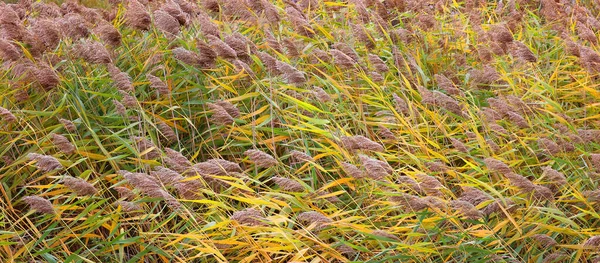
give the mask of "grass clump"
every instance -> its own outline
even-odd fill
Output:
[[[597,86],[600,69],[598,3],[593,1],[388,1],[170,0],[166,1],[130,0],[126,1],[66,2],[24,1],[0,5],[0,262],[463,262],[597,262],[600,241],[599,218],[600,129]]]

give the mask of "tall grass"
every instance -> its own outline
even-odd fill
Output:
[[[594,262],[600,245],[598,175],[600,171],[598,77],[600,71],[598,3],[594,1],[413,1],[393,0],[311,1],[222,0],[130,1],[63,3],[22,1],[16,4],[0,4],[0,167],[0,262],[513,262]]]

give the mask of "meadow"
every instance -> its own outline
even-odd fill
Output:
[[[134,0],[40,1],[24,0],[0,5],[0,262],[523,262],[600,262],[600,44],[599,0],[420,1],[416,0]]]

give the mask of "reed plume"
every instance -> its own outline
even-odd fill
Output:
[[[127,8],[125,12],[125,20],[127,25],[135,29],[140,30],[147,30],[150,28],[151,20],[150,14],[146,10],[145,6],[136,0],[128,0]]]
[[[276,177],[271,178],[282,190],[290,192],[302,192],[304,191],[304,187],[298,182],[292,179],[281,177],[276,176]]]
[[[298,221],[307,225],[314,225],[314,229],[313,230],[317,232],[327,227],[334,220],[332,220],[321,213],[316,211],[310,211],[306,212],[303,212],[299,214],[298,213],[297,219]]]
[[[153,12],[154,19],[154,23],[155,27],[168,36],[175,36],[179,34],[180,30],[180,25],[179,21],[168,13],[162,10],[157,10]]]
[[[66,154],[72,154],[76,151],[75,147],[65,136],[53,133],[51,136],[52,141],[55,146],[60,149],[60,151]]]
[[[146,138],[137,136],[132,136],[131,139],[134,143],[138,152],[142,158],[147,159],[156,159],[160,157],[160,153],[156,145]]]
[[[98,191],[94,186],[85,180],[83,179],[70,176],[65,176],[62,180],[62,182],[65,186],[74,191],[77,195],[81,196],[85,196],[92,195],[96,194]]]
[[[62,164],[55,158],[51,156],[34,153],[29,153],[27,156],[29,160],[34,161],[36,161],[36,167],[43,172],[50,172],[55,170],[59,170],[63,168]]]
[[[217,104],[213,103],[207,103],[207,107],[210,108],[213,113],[212,117],[211,115],[211,120],[216,123],[218,124],[225,125],[230,125],[234,123],[234,118],[221,106]]]
[[[268,154],[259,150],[250,149],[250,150],[245,151],[245,155],[247,155],[250,159],[252,161],[259,167],[264,168],[268,168],[274,166],[278,164],[278,162],[275,158]]]
[[[56,212],[53,207],[51,202],[48,200],[44,198],[37,196],[26,196],[21,199],[30,207],[29,208],[45,214],[56,214]]]
[[[5,108],[1,107],[0,108],[0,117],[7,123],[17,122],[17,118],[12,114],[12,112]]]
[[[234,212],[230,218],[232,220],[236,221],[240,224],[242,225],[253,226],[264,226],[266,221],[265,217],[262,214],[259,210],[251,208],[246,209]]]
[[[371,140],[361,135],[354,136],[349,136],[351,137],[344,136],[340,138],[341,145],[348,150],[352,151],[357,150],[362,150],[378,152],[382,152],[386,149],[382,145]]]
[[[390,165],[386,162],[375,159],[361,154],[359,158],[363,167],[365,168],[366,174],[369,178],[376,180],[384,180],[386,176],[391,175],[393,171]]]

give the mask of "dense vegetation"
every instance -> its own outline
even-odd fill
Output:
[[[600,129],[600,57],[598,41],[600,1],[510,0],[506,1],[316,0],[208,0],[128,1],[36,2],[0,3],[0,214],[0,262],[351,262],[590,262],[599,260],[600,228]]]

